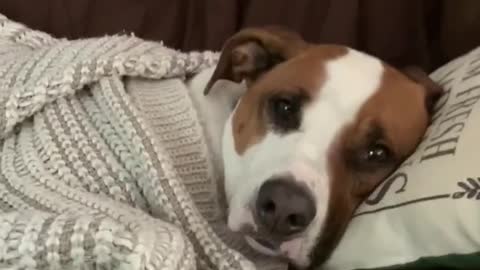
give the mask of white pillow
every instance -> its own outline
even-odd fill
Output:
[[[480,48],[447,64],[431,74],[432,79],[440,83],[446,92],[438,103],[434,119],[423,141],[414,154],[361,205],[339,245],[323,269],[336,270],[365,269],[446,269],[480,269],[480,102]]]

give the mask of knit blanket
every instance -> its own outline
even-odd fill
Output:
[[[160,43],[145,41],[129,35],[122,35],[71,41],[55,38],[0,16],[0,269],[166,269],[170,270],[211,269],[283,269],[284,265],[271,263],[268,258],[252,257],[230,243],[224,229],[217,230],[219,217],[215,209],[215,193],[209,193],[216,182],[208,152],[208,143],[202,135],[202,127],[183,83],[184,78],[216,64],[219,55],[213,52],[198,52],[184,53],[168,49]],[[129,79],[157,82],[162,88],[155,92],[151,87],[138,95],[130,95],[126,85]],[[164,115],[154,115],[161,123],[155,126],[144,117],[150,111],[139,109],[138,103],[161,107]]]

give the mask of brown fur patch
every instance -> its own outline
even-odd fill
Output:
[[[233,116],[232,125],[236,152],[241,155],[251,146],[261,141],[266,134],[268,129],[268,124],[266,119],[264,107],[268,99],[274,95],[298,92],[307,97],[307,101],[312,99],[320,89],[325,78],[324,66],[327,61],[347,53],[346,47],[338,46],[319,45],[307,49],[296,57],[278,65],[264,75],[249,88],[246,93],[239,102]]]
[[[401,73],[389,66],[385,66],[385,70],[380,88],[369,100],[363,107],[359,114],[358,120],[376,118],[377,122],[383,127],[389,146],[393,148],[397,156],[404,157],[412,153],[418,143],[423,135],[429,121],[429,117],[425,104],[425,95],[426,91],[421,85],[414,82],[409,79]]]
[[[416,83],[391,67],[385,65],[381,84],[378,90],[362,107],[353,123],[342,130],[336,142],[332,145],[329,155],[329,168],[331,183],[330,198],[327,215],[317,246],[312,255],[313,265],[318,265],[326,260],[339,242],[355,210],[371,191],[384,180],[413,152],[420,141],[428,125],[429,116],[425,104],[426,92],[422,85]],[[382,128],[382,137],[388,147],[393,151],[395,158],[394,162],[374,171],[368,172],[355,171],[349,168],[346,155],[351,154],[348,149],[367,144],[368,133],[373,126]]]

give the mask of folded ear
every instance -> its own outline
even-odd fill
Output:
[[[261,28],[248,28],[241,31],[230,38],[224,45],[217,67],[208,83],[204,92],[206,95],[217,80],[223,79],[238,82],[246,81],[247,85],[256,80],[261,74],[270,69],[277,64],[296,55],[307,47],[307,43],[297,34],[281,28],[272,26]]]
[[[423,86],[425,90],[425,104],[428,112],[432,114],[435,104],[442,95],[443,91],[442,87],[431,79],[426,72],[424,72],[421,68],[414,66],[409,66],[403,69],[403,73],[412,80],[419,84]]]

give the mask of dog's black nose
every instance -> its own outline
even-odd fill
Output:
[[[310,192],[304,187],[290,179],[280,178],[266,181],[260,188],[256,203],[256,210],[259,224],[274,234],[282,236],[286,236],[303,231],[312,221],[316,213],[316,209],[314,200]]]

